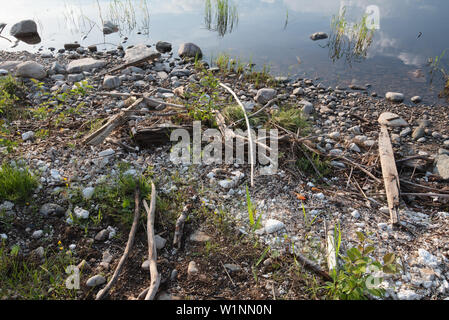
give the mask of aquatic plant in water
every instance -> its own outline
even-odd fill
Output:
[[[231,33],[238,24],[238,12],[237,7],[232,0],[205,0],[205,25],[208,30],[214,31],[218,32],[219,36],[223,37],[227,33]]]
[[[366,58],[368,50],[372,43],[375,29],[373,28],[368,28],[367,23],[367,15],[362,16],[361,20],[357,23],[350,25],[346,19],[346,11],[344,8],[338,16],[333,16],[331,24],[331,34],[327,46],[329,49],[329,56],[332,60],[334,62],[344,57],[349,65],[354,61],[358,62]]]

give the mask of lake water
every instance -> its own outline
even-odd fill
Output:
[[[423,96],[425,103],[447,105],[447,100],[437,98],[443,87],[443,77],[441,71],[430,73],[429,58],[440,56],[449,45],[449,0],[372,0],[368,1],[308,0],[230,0],[228,10],[217,16],[216,1],[198,0],[38,0],[21,0],[7,1],[3,0],[0,21],[8,24],[2,34],[9,38],[9,27],[23,19],[35,19],[43,42],[34,46],[23,43],[12,49],[9,42],[0,38],[0,49],[37,51],[40,47],[46,50],[50,47],[61,48],[64,43],[77,41],[85,46],[101,43],[99,49],[109,49],[119,44],[126,46],[143,42],[151,45],[160,40],[171,42],[176,50],[181,42],[193,42],[201,47],[208,62],[221,53],[226,53],[243,61],[251,61],[258,66],[269,65],[273,74],[318,78],[326,86],[358,84],[371,84],[370,90],[382,95],[388,91],[403,92],[408,100],[415,95]],[[115,20],[120,27],[120,32],[104,36],[101,29],[102,20]],[[325,32],[332,37],[313,42],[309,35],[320,31]],[[449,70],[449,52],[441,60],[437,67]],[[335,17],[346,23],[346,27],[336,28],[331,26]],[[364,37],[358,38],[354,31],[367,32]],[[344,19],[341,19],[341,9],[345,8]],[[354,46],[359,39],[359,45],[355,51]]]

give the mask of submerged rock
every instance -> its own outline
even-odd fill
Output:
[[[113,23],[114,22],[109,21],[105,21],[103,25],[103,34],[107,35],[110,34],[114,33],[119,31],[119,30],[118,26]]]
[[[167,42],[159,41],[156,45],[156,50],[162,53],[167,53],[171,51],[172,51],[172,46],[171,44]]]
[[[19,40],[20,40],[28,44],[37,44],[41,42],[41,39],[37,31],[37,27],[36,23],[32,20],[24,20],[15,24],[11,27],[10,34]]]
[[[320,40],[324,39],[327,39],[328,37],[328,35],[324,32],[317,32],[313,34],[309,37],[314,41]]]

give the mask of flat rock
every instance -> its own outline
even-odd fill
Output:
[[[46,71],[42,65],[33,61],[28,61],[18,64],[17,66],[16,73],[17,76],[25,78],[32,78],[40,80],[45,78],[47,76],[47,72]]]
[[[103,67],[108,63],[104,60],[98,60],[91,58],[82,58],[84,59],[80,59],[71,61],[67,67],[67,72],[70,73],[80,73],[86,71],[92,71],[90,70],[101,68]]]
[[[381,125],[385,125],[391,127],[408,127],[409,125],[406,121],[396,114],[389,112],[385,112],[380,115],[378,121]]]
[[[151,57],[156,57],[160,56],[160,53],[151,48],[147,47],[147,45],[143,44],[138,44],[133,47],[125,50],[125,54],[124,59],[125,59],[125,63],[132,63],[139,60],[143,59],[146,57],[150,58]]]
[[[45,203],[40,209],[40,214],[42,214],[44,216],[54,215],[57,216],[61,216],[63,215],[65,211],[64,208],[57,204],[51,203]]]
[[[9,72],[14,72],[19,64],[24,63],[21,61],[3,61],[5,62],[0,62],[0,69],[3,69]]]

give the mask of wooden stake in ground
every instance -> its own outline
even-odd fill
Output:
[[[398,225],[400,221],[399,219],[400,189],[400,183],[399,176],[397,170],[392,146],[388,130],[386,126],[382,125],[379,137],[379,152],[383,175],[385,188],[388,204],[390,215],[391,223],[394,225]]]
[[[187,218],[187,214],[190,207],[191,206],[188,205],[184,206],[183,210],[176,223],[173,244],[174,247],[179,249],[181,246],[181,239],[183,234],[183,230],[185,221]]]
[[[325,220],[324,224],[326,232],[327,244],[327,259],[329,272],[332,272],[332,270],[337,270],[338,266],[337,261],[337,256],[335,240],[334,227],[334,225],[331,225],[328,229],[328,227]]]
[[[127,244],[123,254],[121,258],[111,279],[103,289],[98,292],[96,296],[96,300],[100,300],[104,298],[108,293],[118,279],[118,278],[126,260],[133,245],[138,225],[139,215],[140,193],[138,188],[135,192],[135,209],[133,223],[129,235]]]
[[[149,208],[146,200],[142,200],[147,214],[147,225],[148,247],[148,258],[150,263],[150,267],[151,283],[145,298],[145,300],[154,300],[160,284],[161,277],[157,269],[157,252],[156,243],[154,237],[154,225],[156,202],[156,189],[154,184],[152,181],[152,190],[150,206]]]

